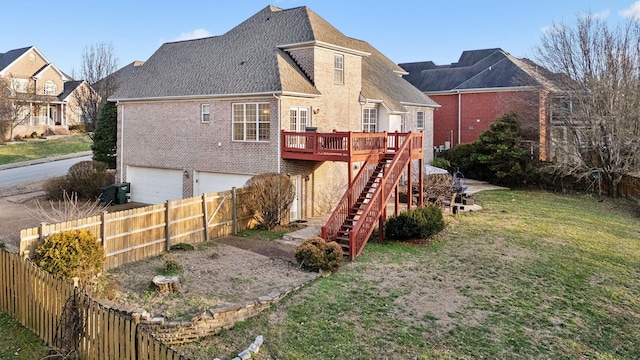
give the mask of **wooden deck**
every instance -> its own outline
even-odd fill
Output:
[[[395,153],[408,136],[412,138],[412,158],[418,159],[423,157],[423,133],[403,133],[397,132],[389,133],[385,132],[379,133],[337,132],[326,133],[312,132],[296,132],[282,131],[281,136],[282,158],[293,160],[326,161],[337,161],[352,162],[365,161],[369,156],[376,155],[381,156],[388,153]]]

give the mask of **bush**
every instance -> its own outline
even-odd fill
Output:
[[[162,256],[164,261],[163,267],[160,272],[162,275],[169,276],[176,275],[182,272],[183,267],[181,263],[170,254],[165,254]]]
[[[452,167],[461,171],[469,178],[487,181],[496,184],[511,186],[520,186],[530,183],[535,173],[538,155],[531,148],[531,142],[524,137],[524,133],[520,126],[520,120],[516,112],[511,112],[503,115],[497,119],[490,125],[490,129],[481,133],[478,140],[471,144],[463,144],[443,153],[444,157],[451,161]]]
[[[442,157],[434,157],[434,158],[431,163],[431,165],[436,167],[450,171],[451,171],[451,162]]]
[[[68,172],[67,177],[69,184],[68,193],[76,193],[80,198],[87,199],[96,199],[100,196],[99,188],[110,184],[114,181],[113,176],[108,171],[107,164],[96,161],[83,161],[72,165]]]
[[[31,133],[30,136],[30,137],[35,139],[36,138],[38,137],[37,131],[36,133],[35,131]]]
[[[78,277],[83,281],[91,280],[95,276],[102,272],[105,256],[104,250],[102,246],[90,232],[86,231],[73,230],[50,235],[36,249],[36,264],[51,274],[67,279]]]
[[[443,230],[445,225],[440,207],[435,205],[424,207],[408,212],[402,213],[397,216],[390,217],[385,223],[385,238],[395,240],[424,239],[429,237]]]
[[[326,241],[320,237],[314,237],[307,239],[300,245],[296,247],[295,258],[302,268],[308,271],[316,272],[320,270],[327,271],[335,271],[342,265],[343,257],[342,248],[335,242],[326,243]]]
[[[186,243],[176,243],[178,244],[171,245],[170,248],[171,251],[187,251],[194,250],[194,246],[190,244]]]
[[[281,215],[286,213],[295,198],[295,188],[288,176],[283,174],[271,173],[265,173],[251,177],[245,185],[249,188],[247,196],[246,203],[254,218],[258,223],[259,227],[269,230],[274,228],[281,223]]]
[[[64,200],[65,194],[68,194],[67,189],[71,187],[68,179],[65,175],[61,177],[56,177],[48,179],[45,183],[43,187],[44,190],[47,194],[50,200],[59,200],[61,201]]]
[[[69,126],[69,131],[72,133],[86,133],[86,129],[84,124],[77,124]]]

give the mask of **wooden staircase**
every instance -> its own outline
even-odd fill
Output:
[[[350,211],[337,233],[335,240],[342,248],[345,255],[350,255],[350,241],[349,234],[354,228],[362,214],[363,214],[367,204],[373,199],[375,192],[379,186],[383,177],[384,171],[386,169],[393,158],[393,154],[386,154],[376,165],[356,200],[352,207],[351,205]]]
[[[360,254],[376,226],[376,222],[381,223],[386,219],[386,205],[394,189],[397,185],[405,168],[410,168],[410,161],[415,158],[416,147],[420,149],[420,156],[422,137],[415,137],[409,132],[401,144],[397,144],[386,153],[369,156],[347,190],[331,216],[322,230],[322,237],[327,241],[336,241],[342,248],[345,255],[353,259]]]

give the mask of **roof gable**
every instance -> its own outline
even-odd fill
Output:
[[[312,81],[285,50],[299,46],[319,46],[343,50],[363,57],[362,68],[362,94],[368,98],[385,101],[392,110],[403,111],[402,101],[429,106],[438,105],[399,76],[404,70],[365,42],[346,36],[307,7],[299,7],[286,10],[272,6],[268,6],[222,35],[206,38],[164,44],[127,80],[122,82],[111,100],[246,95],[277,93],[302,95],[312,97],[321,95]]]
[[[464,51],[458,62],[448,65],[438,66],[431,62],[400,64],[410,74],[405,78],[424,92],[452,91],[461,90],[497,88],[543,87],[548,88],[554,87],[553,81],[548,78],[548,74],[538,71],[539,68],[512,56],[499,48]]]

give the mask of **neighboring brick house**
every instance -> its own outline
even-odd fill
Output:
[[[447,65],[437,65],[430,61],[398,64],[409,73],[405,78],[415,86],[442,106],[434,113],[434,145],[438,151],[477,140],[481,132],[488,130],[491,123],[500,116],[510,111],[515,111],[520,115],[522,128],[535,146],[539,146],[540,160],[547,160],[551,145],[549,140],[551,117],[549,109],[550,94],[557,91],[552,74],[528,59],[519,59],[500,49],[491,49],[464,51],[457,62]]]
[[[85,81],[74,81],[46,59],[36,47],[32,46],[0,53],[0,80],[10,88],[8,93],[14,104],[14,110],[9,119],[3,119],[18,125],[12,130],[14,135],[29,135],[34,132],[40,135],[50,131],[65,132],[70,125],[81,123],[81,113],[80,106],[74,94],[80,86],[89,88]]]
[[[358,162],[325,161],[321,158],[302,160],[287,156],[282,150],[310,147],[312,143],[304,134],[343,132],[424,131],[424,162],[432,159],[433,110],[439,105],[402,78],[406,72],[366,42],[347,37],[305,6],[287,10],[268,6],[223,35],[164,44],[124,82],[110,99],[118,103],[118,136],[117,167],[119,180],[131,182],[132,201],[157,202],[240,187],[253,175],[268,172],[287,173],[296,187],[298,197],[291,208],[291,220],[329,212],[345,191],[347,180],[364,163]],[[301,136],[290,136],[289,132],[300,132]]]

